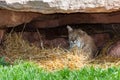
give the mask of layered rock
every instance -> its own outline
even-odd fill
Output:
[[[34,12],[38,12],[46,14],[55,13],[68,13],[83,12],[110,12],[119,10],[120,6],[120,0],[1,0],[0,3],[0,7],[5,9],[17,11],[24,11],[28,12],[29,11]]]
[[[24,23],[28,23],[31,21],[35,21],[30,24],[30,25],[35,26],[40,28],[53,27],[69,24],[73,24],[88,23],[120,23],[120,17],[119,13],[120,4],[120,0],[74,0],[76,1],[72,0],[1,0],[0,3],[0,28],[11,27],[17,26]],[[111,13],[101,13],[103,12],[113,12]],[[67,14],[69,13],[75,13],[73,14]],[[118,11],[119,12],[114,12],[114,11]],[[94,14],[89,14],[89,13],[93,13]],[[65,14],[60,14],[63,13]]]

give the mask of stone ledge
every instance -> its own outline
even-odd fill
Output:
[[[120,0],[75,0],[77,1],[71,0],[38,0],[40,1],[32,0],[1,0],[0,3],[0,8],[16,11],[20,11],[33,12],[37,12],[45,14],[58,13],[71,13],[80,12],[93,13],[98,12],[96,13],[103,12],[108,12],[119,11],[120,9]]]

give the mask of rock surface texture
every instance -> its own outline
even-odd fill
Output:
[[[115,11],[119,10],[120,6],[120,0],[1,0],[0,3],[0,8],[8,9],[9,10],[20,11],[24,11],[28,12],[29,11],[34,12],[38,12],[46,14],[55,13],[68,13],[83,12],[108,12]]]

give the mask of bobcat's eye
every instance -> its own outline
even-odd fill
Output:
[[[74,40],[74,44],[75,43],[78,41]]]
[[[71,44],[75,44],[77,42],[75,40],[71,40],[70,42]]]
[[[77,38],[76,42],[80,42],[79,38],[78,40]]]
[[[74,41],[69,41],[72,43],[74,43]]]

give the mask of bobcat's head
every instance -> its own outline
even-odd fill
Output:
[[[73,30],[70,26],[67,26],[68,32],[68,36],[69,40],[70,48],[77,47],[82,48],[84,45],[84,40],[83,42],[81,38],[86,35],[86,33],[80,29],[76,30],[78,29]]]

